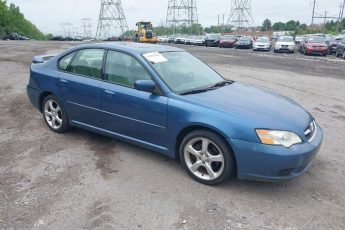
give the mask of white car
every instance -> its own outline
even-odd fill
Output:
[[[277,42],[275,43],[274,50],[275,53],[281,52],[294,53],[295,51],[295,42],[293,37],[291,36],[279,36]]]
[[[195,41],[194,45],[197,46],[204,46],[205,42],[205,37],[204,36],[200,36],[196,38],[195,37]]]
[[[259,37],[254,43],[253,47],[253,51],[270,51],[271,49],[271,42],[269,38],[267,37]]]

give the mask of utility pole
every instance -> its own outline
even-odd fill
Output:
[[[101,0],[101,8],[99,16],[98,24],[97,28],[96,37],[98,39],[106,38],[109,36],[116,36],[123,35],[128,29],[127,21],[122,8],[121,0]]]
[[[344,1],[342,5],[340,5],[339,20],[338,18],[337,28],[337,32],[340,32],[340,26],[342,22],[344,13],[345,4],[345,0]]]
[[[190,33],[192,33],[192,28],[193,24],[198,23],[198,17],[196,0],[169,0],[168,5],[166,21],[167,26],[172,27],[173,29],[173,33],[176,33],[176,29],[180,26],[183,25],[187,26],[186,25],[190,26]]]
[[[314,18],[315,12],[316,0],[314,0],[313,3],[313,8],[312,15],[312,19],[311,26],[315,25],[314,24]]]
[[[323,36],[325,36],[325,31],[327,16],[327,11],[325,11],[324,19],[323,28]]]

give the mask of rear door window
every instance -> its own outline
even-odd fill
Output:
[[[68,72],[75,74],[93,78],[101,79],[102,77],[102,65],[103,61],[104,51],[103,49],[86,49],[84,50],[80,50],[73,60],[68,70]]]
[[[74,52],[72,53],[68,55],[67,55],[61,59],[60,58],[59,65],[59,69],[65,71],[67,71],[67,69],[71,61],[76,53],[77,52]]]

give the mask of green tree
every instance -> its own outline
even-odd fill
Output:
[[[262,24],[262,31],[267,31],[272,29],[272,23],[267,17],[267,20],[266,18]]]
[[[272,27],[274,29],[272,30],[279,31],[284,31],[285,29],[285,23],[281,22],[278,22],[274,23]]]
[[[21,35],[26,36],[30,38],[42,40],[46,38],[45,37],[43,33],[38,30],[36,26],[31,23],[30,21],[26,20],[24,16],[20,11],[19,7],[18,7],[13,4],[11,4],[8,6],[6,1],[0,0],[0,35],[3,36],[7,34],[16,32],[17,33]]]

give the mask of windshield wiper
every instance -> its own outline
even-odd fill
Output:
[[[225,80],[223,81],[222,81],[208,87],[209,89],[222,87],[228,85],[235,83],[233,82],[235,81]]]
[[[207,88],[204,88],[202,89],[198,89],[192,90],[185,92],[184,92],[179,95],[185,95],[196,94],[206,92],[212,89]]]
[[[225,80],[226,81],[222,81],[210,86],[209,86],[206,88],[192,90],[185,92],[184,92],[179,95],[185,95],[196,94],[206,92],[208,91],[217,89],[217,88],[232,84],[234,83],[233,81]]]

